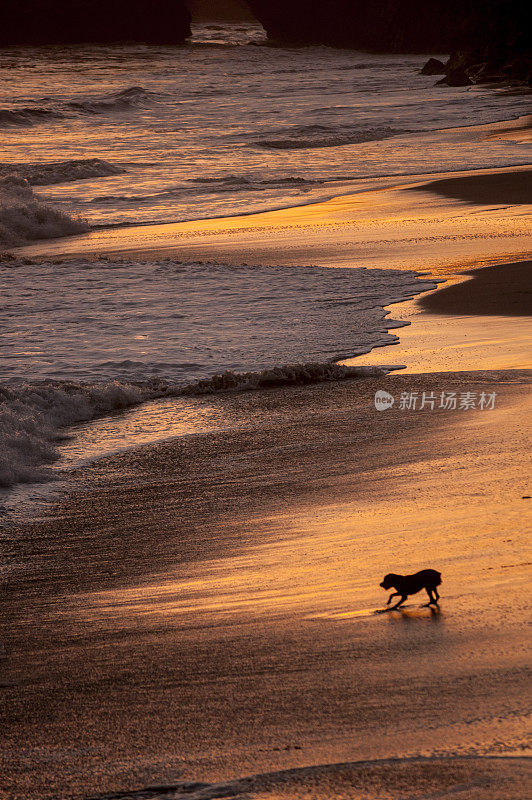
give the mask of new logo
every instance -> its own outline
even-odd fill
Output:
[[[378,390],[375,395],[374,401],[375,407],[379,411],[383,411],[392,407],[394,403],[394,397],[386,391],[382,390]]]

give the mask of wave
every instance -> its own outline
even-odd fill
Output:
[[[98,195],[85,202],[91,205],[95,205],[104,203],[141,205],[152,204],[168,201],[169,198],[181,198],[190,192],[192,187],[195,197],[204,194],[219,193],[256,192],[265,192],[269,190],[312,187],[322,185],[328,179],[310,179],[294,176],[284,178],[254,179],[253,177],[234,175],[219,177],[207,177],[186,179],[189,185],[177,185],[152,194],[122,194]],[[155,224],[152,220],[149,224]]]
[[[115,112],[123,112],[138,108],[143,108],[157,98],[157,94],[141,87],[135,86],[105,95],[54,103],[50,106],[32,107],[24,107],[9,109],[0,109],[0,128],[21,127],[30,127],[37,124],[75,117],[79,114],[86,115],[94,115]]]
[[[99,386],[72,382],[57,383],[44,382],[15,388],[0,386],[0,486],[8,487],[14,484],[50,480],[55,476],[45,466],[58,458],[57,444],[63,437],[60,430],[69,425],[92,419],[120,408],[125,408],[146,399],[146,393],[135,386],[113,382]]]
[[[0,487],[9,487],[19,483],[45,482],[59,477],[49,466],[59,458],[58,444],[66,438],[65,429],[75,424],[84,422],[158,398],[177,396],[197,396],[216,393],[249,391],[259,389],[286,386],[297,386],[321,382],[354,379],[385,374],[387,370],[379,367],[345,367],[329,362],[280,366],[255,372],[237,373],[228,371],[184,386],[157,378],[147,381],[113,381],[93,383],[72,381],[45,381],[17,386],[0,386]]]
[[[99,114],[117,111],[127,111],[132,109],[145,107],[149,102],[156,98],[156,94],[138,86],[134,86],[126,89],[98,97],[89,97],[84,100],[66,102],[66,108],[78,113],[87,114]]]
[[[65,115],[58,111],[46,108],[32,107],[24,107],[13,109],[0,109],[0,128],[21,127],[30,127],[36,124],[64,118]]]
[[[191,179],[189,181],[197,184],[209,186],[215,186],[218,191],[224,188],[231,190],[241,187],[246,189],[251,188],[273,188],[287,186],[293,186],[314,185],[323,181],[294,176],[289,176],[281,178],[255,179],[251,177],[239,175],[229,175],[218,177],[206,177]]]
[[[12,175],[27,180],[30,185],[49,185],[86,179],[122,174],[127,171],[99,158],[90,159],[80,159],[56,162],[17,164],[0,164],[0,176]]]
[[[179,394],[186,395],[200,395],[231,391],[245,391],[286,386],[300,386],[314,383],[335,381],[386,375],[387,369],[379,367],[346,367],[333,362],[317,363],[309,363],[274,367],[255,372],[237,373],[230,371],[215,375],[208,379],[197,381],[183,388]]]
[[[295,132],[287,138],[260,140],[254,142],[254,146],[259,146],[264,148],[285,150],[292,149],[301,149],[331,147],[374,141],[378,141],[395,136],[403,135],[412,131],[389,127],[381,127],[372,129],[348,131],[344,132],[326,129],[322,126],[314,126],[314,131],[309,130],[302,136]]]
[[[53,238],[82,233],[89,230],[89,225],[81,220],[74,219],[65,213],[54,208],[36,197],[27,180],[15,176],[0,178],[0,248],[22,245],[32,240]]]

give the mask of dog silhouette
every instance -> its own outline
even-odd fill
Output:
[[[387,602],[388,606],[394,597],[399,596],[400,599],[390,610],[397,608],[403,604],[409,595],[413,595],[424,589],[425,589],[429,597],[429,606],[433,604],[438,606],[439,594],[436,587],[441,584],[441,573],[432,569],[424,569],[412,575],[401,575],[390,573],[386,575],[380,585],[383,588],[387,590],[391,588],[396,590],[390,596]]]

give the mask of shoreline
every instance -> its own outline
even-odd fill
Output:
[[[398,341],[361,355],[338,359],[335,363],[350,367],[383,367],[391,370],[391,374],[414,374],[505,369],[523,370],[532,368],[529,344],[531,332],[530,325],[529,279],[530,261],[490,264],[496,257],[485,257],[471,270],[458,263],[451,268],[444,266],[419,274],[442,282],[436,288],[405,301],[395,302],[384,308],[400,326],[390,328],[398,337]],[[125,438],[131,436],[130,418],[142,418],[144,403],[121,412],[115,419],[118,432],[113,431],[113,441],[119,441],[120,445],[111,447],[105,444],[105,427],[100,435],[101,442],[89,440],[93,454],[88,460],[105,458],[113,453],[162,441],[160,436],[147,437],[144,433],[125,444]],[[402,204],[412,188],[425,194],[448,196],[446,186],[449,182],[456,194],[456,187],[465,187],[470,196],[469,205],[474,199],[478,205],[486,200],[483,182],[477,175],[468,174],[431,184],[414,184],[401,195]],[[499,181],[508,186],[516,177],[518,192],[526,191],[521,175],[532,172],[528,169],[485,171],[489,194]],[[9,515],[17,514],[15,505],[32,493],[31,484],[26,488],[20,485],[13,502],[6,500]],[[314,220],[313,205],[304,209]],[[94,420],[81,427],[91,429],[98,421]],[[356,262],[356,255],[352,253],[350,263]],[[271,218],[275,214],[268,212],[264,217]],[[67,464],[67,479],[72,466]],[[390,190],[385,189],[380,194],[388,194]]]
[[[143,260],[166,258],[233,263],[304,265],[412,269],[446,284],[423,296],[387,307],[388,312],[407,325],[400,329],[399,344],[375,349],[368,354],[339,361],[348,365],[401,365],[413,372],[532,367],[528,346],[530,331],[526,315],[530,313],[526,291],[530,249],[531,167],[514,168],[486,169],[449,174],[435,181],[433,174],[416,181],[279,210],[234,217],[97,232],[72,239],[61,258],[139,258]],[[40,258],[66,245],[47,242],[13,252]],[[519,136],[528,131],[529,116],[515,120],[511,135]],[[508,122],[474,128],[486,136],[498,132]],[[511,293],[505,283],[504,264],[509,265],[506,274],[515,285]],[[498,191],[507,195],[504,202],[494,203]],[[477,285],[483,291],[483,301],[475,300]],[[480,269],[483,277],[466,280]]]
[[[343,360],[338,363],[348,366],[393,366],[396,374],[474,370],[531,369],[530,342],[532,334],[532,304],[530,297],[531,261],[525,260],[518,262],[482,266],[452,273],[437,288],[421,294],[411,300],[386,307],[388,313],[407,325],[398,330],[399,341],[383,348],[376,348],[367,354]]]
[[[260,776],[235,781],[236,790],[293,799],[312,789],[336,800],[367,779],[353,763],[381,760],[367,781],[378,800],[401,788],[477,791],[481,800],[524,796],[527,718],[522,699],[526,691],[528,658],[522,637],[529,559],[522,519],[530,492],[526,467],[531,370],[521,368],[530,320],[525,317],[525,227],[519,215],[445,198],[424,188],[406,194],[417,212],[405,208],[405,189],[384,190],[276,215],[270,227],[190,229],[187,250],[227,259],[271,255],[303,265],[314,244],[323,267],[369,260],[372,266],[428,261],[430,275],[449,281],[423,297],[392,306],[394,315],[413,323],[399,330],[401,344],[351,360],[358,365],[409,352],[408,370],[377,378],[208,396],[192,402],[213,408],[231,422],[227,429],[167,440],[102,458],[75,472],[69,490],[38,520],[17,524],[5,539],[8,572],[0,634],[7,647],[2,690],[7,700],[4,745],[15,782],[7,787],[10,800],[136,792],[148,784],[177,785],[182,781],[225,783],[239,775]],[[407,573],[429,562],[444,573],[440,613],[420,608],[417,596],[400,612],[373,614],[386,599],[377,584],[390,568]],[[497,309],[505,268],[501,256],[520,279],[512,300],[520,314],[485,317],[485,307]],[[439,408],[441,393],[496,395],[493,408]],[[434,397],[435,408],[400,408],[402,394]],[[373,397],[381,389],[394,395],[394,407],[378,412]],[[382,235],[371,256],[355,252],[377,229]],[[421,225],[427,233],[413,259],[413,232]],[[506,767],[505,756],[523,754],[518,770]],[[281,237],[264,248],[265,229]],[[467,277],[466,268],[496,264]],[[455,241],[459,215],[468,217]],[[480,775],[475,756],[487,757]],[[346,761],[348,778],[337,775]],[[353,244],[355,226],[364,228]]]
[[[237,263],[243,252],[249,262],[300,265],[304,262],[326,266],[352,265],[361,259],[356,249],[373,245],[365,257],[370,266],[384,265],[405,268],[408,263],[415,269],[450,267],[459,253],[449,246],[449,255],[442,251],[441,243],[434,248],[434,237],[446,242],[462,238],[461,261],[473,265],[491,252],[502,259],[519,253],[506,247],[504,241],[493,241],[493,231],[499,230],[503,240],[509,235],[517,241],[523,235],[528,248],[529,231],[516,223],[509,230],[503,203],[493,204],[478,185],[484,175],[496,184],[523,184],[522,174],[531,173],[530,165],[390,178],[392,185],[344,194],[333,193],[329,199],[267,211],[183,222],[96,229],[84,234],[12,248],[10,252],[14,257],[75,259],[80,258],[132,258],[144,260],[176,257],[180,260],[208,261],[215,259],[225,263]],[[485,210],[471,214],[462,200],[434,191],[432,187],[448,183],[473,187],[469,207],[486,206]],[[468,226],[467,235],[455,229],[458,214],[465,215]],[[388,239],[380,241],[378,237],[393,232],[396,237],[395,247],[390,252]],[[413,244],[420,241],[420,226],[425,253],[417,255]]]

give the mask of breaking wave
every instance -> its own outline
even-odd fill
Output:
[[[215,375],[208,379],[200,380],[185,387],[179,393],[183,395],[200,395],[231,391],[248,391],[265,388],[271,388],[285,386],[299,386],[314,383],[334,381],[383,375],[388,371],[384,368],[376,367],[350,367],[342,366],[333,362],[319,363],[311,363],[288,365],[270,368],[255,372],[237,373],[230,371]]]
[[[385,374],[386,370],[378,367],[344,367],[331,362],[290,365],[270,368],[255,372],[237,373],[229,371],[183,386],[176,383],[157,379],[135,382],[112,381],[97,383],[70,381],[45,381],[13,387],[0,386],[0,487],[10,487],[17,483],[42,482],[52,480],[59,476],[48,466],[59,458],[58,444],[67,437],[64,429],[74,424],[88,421],[147,401],[165,397],[202,395],[220,392],[238,392],[284,386],[296,386],[321,382],[354,379]]]
[[[148,91],[142,87],[134,86],[126,89],[99,96],[86,97],[82,99],[65,102],[54,102],[50,107],[44,106],[33,106],[8,109],[0,109],[0,128],[26,127],[58,120],[75,117],[80,114],[85,115],[93,115],[129,111],[136,108],[143,108],[156,99],[156,93]]]
[[[91,205],[100,204],[123,204],[140,205],[164,203],[173,198],[182,200],[183,196],[189,196],[190,190],[194,192],[195,199],[202,195],[220,194],[225,193],[235,194],[239,192],[266,192],[274,190],[306,189],[323,184],[327,179],[310,179],[294,176],[283,178],[260,179],[249,176],[229,175],[220,177],[204,177],[187,179],[187,185],[177,185],[152,194],[123,194],[97,195],[86,202]],[[189,214],[185,214],[184,219],[189,218]],[[176,217],[174,212],[172,220]]]
[[[297,176],[291,176],[276,178],[275,177],[258,179],[251,176],[235,175],[229,175],[218,177],[203,177],[189,180],[200,187],[204,187],[209,190],[215,189],[217,191],[234,191],[239,189],[248,190],[260,190],[276,188],[312,186],[323,181],[319,180],[309,179]]]
[[[27,180],[30,185],[49,185],[86,179],[122,174],[127,171],[99,158],[92,158],[53,162],[18,164],[0,164],[0,176],[6,177],[10,175]]]
[[[27,180],[16,176],[0,177],[0,248],[19,246],[33,240],[53,238],[82,233],[89,230],[89,225],[83,221],[75,219],[63,212],[38,199],[33,192]]]
[[[35,107],[26,107],[28,108],[8,109],[0,109],[0,128],[21,127],[29,127],[39,123],[47,122],[58,119],[64,118],[65,115],[60,112],[51,109]]]
[[[44,382],[13,388],[0,386],[0,486],[8,487],[14,484],[49,480],[54,476],[45,466],[58,458],[57,444],[62,438],[61,429],[69,425],[89,420],[114,410],[127,407],[146,399],[144,394],[138,387],[114,382],[98,386],[80,383],[62,383]]]
[[[78,113],[87,114],[101,114],[118,111],[127,111],[136,108],[140,108],[144,107],[156,97],[155,93],[150,92],[142,87],[135,86],[99,97],[90,97],[77,101],[71,101],[66,104],[66,108]]]
[[[331,129],[324,126],[316,125],[296,129],[286,138],[259,140],[253,144],[266,148],[283,150],[334,147],[373,141],[378,141],[395,136],[402,135],[410,132],[410,130],[385,127],[362,130],[348,130],[344,131]]]

